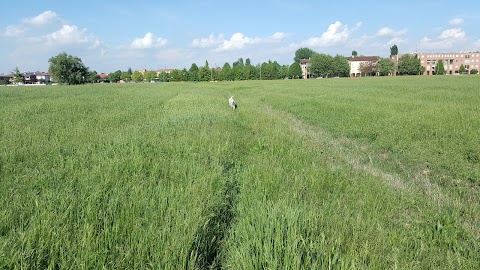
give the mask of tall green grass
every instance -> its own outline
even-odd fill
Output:
[[[479,145],[480,112],[477,77],[416,77],[204,83],[139,84],[116,84],[30,88],[0,87],[0,267],[8,269],[100,268],[115,269],[201,269],[210,268],[251,269],[373,268],[428,269],[475,269],[480,264]],[[232,111],[226,103],[230,95],[235,96],[240,109]]]

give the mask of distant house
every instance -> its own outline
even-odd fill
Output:
[[[3,85],[8,84],[13,82],[13,76],[14,78],[13,74],[0,74],[0,85]]]
[[[160,69],[156,71],[157,76],[158,76],[163,73],[167,74],[171,74],[174,70],[175,69]]]
[[[103,73],[99,73],[101,74],[97,74],[96,76],[99,81],[106,81],[108,79],[108,75],[110,74]]]
[[[37,71],[32,74],[36,77],[36,83],[42,84],[46,84],[51,82],[51,77],[49,73]]]
[[[378,61],[379,61],[380,57],[376,56],[353,56],[349,57],[346,57],[350,67],[350,77],[361,77],[362,73],[361,69],[362,65],[368,64],[377,65]]]
[[[37,83],[37,78],[34,72],[24,72],[20,74],[24,79],[24,84],[33,84]]]

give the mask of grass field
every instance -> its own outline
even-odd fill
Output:
[[[197,83],[112,84],[36,87],[0,87],[0,269],[384,269],[479,269],[480,263],[480,77],[475,76],[414,77]],[[240,108],[231,111],[227,101],[233,94]]]

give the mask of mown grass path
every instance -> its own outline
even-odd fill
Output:
[[[479,77],[420,77],[251,82],[87,85],[78,87],[0,88],[0,268],[137,269],[316,269],[389,268],[412,269],[476,269],[480,261],[480,192],[480,137]],[[226,102],[232,94],[236,97],[240,109],[232,111]]]

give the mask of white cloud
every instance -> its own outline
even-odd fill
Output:
[[[192,41],[192,45],[193,47],[202,48],[206,48],[215,47],[223,43],[226,40],[223,38],[223,34],[218,34],[217,38],[213,33],[211,33],[208,38],[199,38],[195,39]]]
[[[153,33],[149,32],[148,31],[143,38],[137,38],[131,43],[130,48],[135,49],[143,49],[156,48],[165,46],[168,42],[167,40],[160,37],[160,38],[155,39],[155,35]]]
[[[286,37],[287,35],[284,33],[281,32],[277,32],[271,36],[271,39],[275,41],[283,41]]]
[[[340,21],[336,21],[336,22],[328,26],[326,33],[325,31],[320,37],[313,37],[306,40],[300,43],[300,46],[319,47],[327,47],[334,46],[340,44],[346,43],[350,37],[352,32],[359,28],[362,24],[361,22],[357,23],[352,30],[349,30],[348,25],[343,25]]]
[[[243,33],[234,33],[230,39],[225,39],[222,33],[216,36],[212,33],[206,38],[197,38],[192,41],[192,46],[198,48],[216,48],[213,50],[218,52],[223,51],[228,51],[244,49],[245,47],[258,44],[277,43],[282,41],[286,38],[287,34],[280,32],[275,32],[272,36],[264,37],[255,37],[253,38],[245,36]]]
[[[26,19],[24,19],[24,22],[28,24],[37,25],[43,25],[48,23],[56,18],[57,18],[57,14],[55,12],[51,11],[46,11],[32,18]]]
[[[456,18],[452,19],[448,22],[452,25],[460,25],[464,23],[464,20],[461,18]]]
[[[245,36],[241,33],[236,33],[232,35],[232,37],[228,40],[224,40],[222,44],[217,48],[217,51],[225,51],[236,50],[245,48],[245,46],[257,43],[261,40],[258,38],[250,38],[246,36]]]
[[[47,35],[46,38],[48,44],[71,44],[86,43],[90,41],[90,40],[86,33],[86,29],[79,30],[77,26],[73,25],[63,25],[61,29],[57,31]]]
[[[437,38],[433,39],[426,37],[422,38],[420,41],[419,47],[423,49],[436,50],[444,50],[453,48],[455,45],[459,44],[464,43],[466,39],[466,35],[464,31],[460,28],[455,28],[449,29],[443,31]]]
[[[463,40],[465,37],[465,32],[460,28],[454,28],[452,29],[448,29],[442,32],[440,36],[438,37],[441,39],[446,39]]]
[[[7,26],[4,32],[4,36],[9,37],[18,37],[22,36],[25,32],[25,29],[20,27],[14,26]]]
[[[379,29],[376,34],[375,36],[380,37],[397,37],[405,35],[407,31],[404,29],[397,31],[394,30],[388,27],[384,27],[380,29]]]

